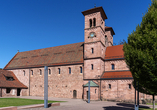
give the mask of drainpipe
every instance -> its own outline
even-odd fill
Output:
[[[29,97],[30,95],[30,67],[29,69]]]
[[[2,96],[2,87],[1,89],[1,98]]]

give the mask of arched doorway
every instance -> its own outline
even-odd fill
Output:
[[[73,98],[77,98],[77,91],[75,90],[73,90]]]

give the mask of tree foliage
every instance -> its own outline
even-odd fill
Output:
[[[129,35],[128,39],[128,43],[124,43],[124,48],[123,46],[124,52],[124,54],[126,62],[132,74],[134,79],[138,81],[142,88],[140,89],[146,92],[144,93],[148,93],[152,95],[157,95],[157,0],[153,0],[151,5],[148,9],[148,10],[143,17],[142,20],[141,24],[136,27],[136,31],[134,31]]]

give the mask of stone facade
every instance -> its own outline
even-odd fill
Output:
[[[82,12],[85,17],[84,41],[82,51],[80,48],[77,52],[82,56],[82,60],[76,60],[83,63],[78,63],[72,64],[71,58],[65,57],[69,59],[64,59],[65,62],[48,66],[48,96],[51,97],[74,98],[77,98],[87,100],[88,87],[83,86],[89,82],[87,81],[92,81],[97,85],[90,88],[90,92],[91,100],[108,100],[123,101],[134,102],[134,97],[135,91],[132,85],[133,78],[128,79],[123,77],[113,78],[115,77],[103,79],[102,75],[109,71],[113,72],[120,71],[125,71],[129,70],[125,62],[124,57],[116,59],[115,56],[117,55],[108,55],[113,58],[106,60],[106,52],[109,47],[113,47],[113,38],[114,32],[111,27],[105,27],[105,19],[107,19],[106,15],[102,8],[103,7],[98,7]],[[38,67],[28,67],[20,69],[16,68],[14,69],[10,69],[16,76],[19,80],[21,82],[29,88],[27,89],[22,89],[20,95],[40,96],[44,96],[44,66],[40,65],[41,62],[43,63],[44,59],[40,62]],[[41,53],[45,50],[41,50],[38,52],[43,54],[41,55],[36,55],[34,50],[31,58],[36,58],[43,55],[45,59],[54,60],[57,62],[56,56],[62,55],[64,57],[70,55],[74,56],[78,55],[72,47],[68,47],[73,51],[68,51],[65,55],[64,52],[58,52],[45,54]],[[22,56],[21,61],[23,65],[24,59],[27,63],[29,62],[32,64],[36,64],[36,62],[26,61],[27,57],[25,53],[20,53],[21,56],[17,58],[15,62]],[[140,93],[140,101],[142,98],[151,97]],[[52,49],[55,51],[61,48],[62,51],[64,46]],[[55,54],[54,59],[47,56]],[[66,60],[71,62],[67,64]],[[13,94],[12,90],[10,94]],[[72,46],[76,47],[75,44]],[[58,60],[61,61],[62,58]],[[116,50],[112,50],[115,51],[120,51]],[[114,65],[114,68],[111,66]],[[81,57],[77,57],[78,59]],[[2,92],[6,90],[2,90]],[[81,55],[80,51],[82,52]],[[70,53],[72,52],[75,54]],[[50,64],[45,64],[48,65]],[[6,68],[7,70],[7,65]]]

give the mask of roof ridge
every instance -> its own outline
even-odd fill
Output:
[[[80,43],[80,44],[85,42],[78,42],[78,43],[67,44],[58,46],[50,47],[38,49],[26,51],[20,52],[18,53],[28,52],[32,51],[45,49],[57,47],[65,46],[70,45],[79,44]]]

